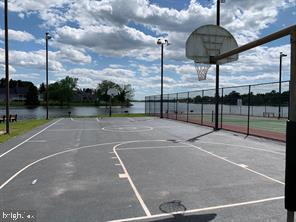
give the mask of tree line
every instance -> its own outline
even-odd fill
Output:
[[[223,104],[228,105],[237,105],[238,99],[242,99],[242,105],[248,105],[249,103],[249,98],[250,100],[250,104],[255,106],[259,106],[264,105],[270,106],[282,104],[283,105],[288,105],[289,101],[289,91],[285,91],[280,94],[280,93],[275,91],[275,90],[270,91],[272,92],[254,94],[252,91],[250,94],[250,98],[248,93],[242,94],[238,93],[240,92],[233,91],[228,94],[224,95],[222,99],[222,97],[220,97],[220,102],[223,98]],[[215,97],[213,96],[196,96],[193,98],[189,98],[189,102],[192,103],[215,103]]]
[[[134,96],[134,90],[130,84],[123,84],[121,85],[111,81],[105,80],[97,85],[96,89],[86,88],[88,89],[79,89],[77,83],[78,85],[78,78],[74,78],[67,76],[65,78],[48,85],[48,99],[50,104],[55,105],[68,105],[80,103],[84,104],[88,103],[92,105],[105,105],[109,103],[110,97],[107,93],[110,88],[116,89],[119,94],[112,98],[112,104],[124,106],[130,106],[132,100]],[[24,104],[27,105],[40,105],[44,104],[46,97],[46,87],[44,83],[43,83],[37,88],[33,83],[28,81],[14,80],[10,80],[9,84],[11,89],[21,88],[25,88],[26,92]],[[0,88],[5,88],[5,79],[0,79]]]

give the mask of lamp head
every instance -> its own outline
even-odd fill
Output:
[[[46,32],[46,39],[49,40],[52,38],[49,34],[50,33]]]
[[[161,45],[162,43],[161,39],[158,39],[157,42],[158,45]]]

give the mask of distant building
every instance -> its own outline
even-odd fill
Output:
[[[14,88],[10,88],[10,101],[25,101],[26,99],[26,95],[28,91],[28,89],[23,87],[16,87]],[[6,89],[4,88],[0,88],[0,100],[1,102],[5,101],[6,97]]]

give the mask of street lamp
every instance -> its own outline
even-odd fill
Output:
[[[281,92],[282,76],[282,58],[287,56],[287,55],[281,52],[280,53],[280,58],[279,73],[279,93],[280,97],[278,110],[278,119],[282,118],[281,117]]]
[[[9,79],[9,58],[8,39],[8,0],[4,0],[4,13],[5,39],[5,66],[6,90],[6,133],[8,134],[10,133],[9,114],[9,102],[10,98]]]
[[[167,39],[161,40],[163,39],[158,39],[157,44],[161,46],[161,90],[160,107],[160,118],[163,118],[163,51],[164,45],[169,45],[169,43]]]
[[[51,37],[48,32],[45,33],[46,47],[46,91],[45,95],[46,103],[46,118],[48,121],[48,40],[52,39],[51,38]]]

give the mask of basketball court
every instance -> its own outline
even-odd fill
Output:
[[[268,140],[251,137],[225,131],[214,131],[210,128],[176,121],[148,117],[144,118],[130,118],[76,119],[71,118],[54,120],[46,126],[41,127],[1,145],[0,164],[1,169],[0,182],[0,195],[1,205],[8,209],[24,209],[37,211],[37,221],[198,221],[285,221],[286,214],[284,204],[285,144]]]

